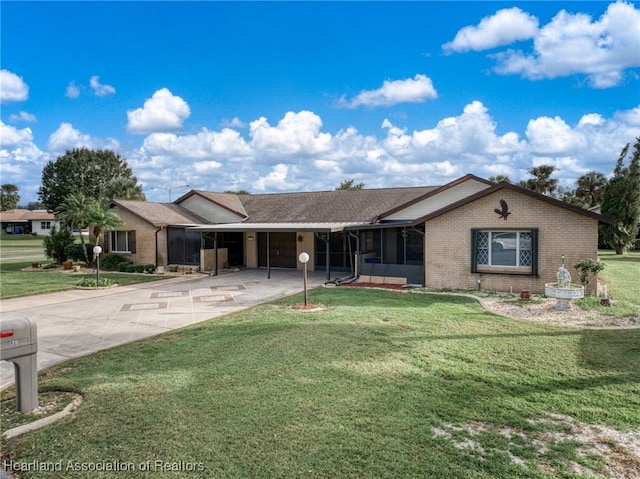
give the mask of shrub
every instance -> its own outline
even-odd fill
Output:
[[[579,272],[580,276],[580,280],[582,284],[586,287],[590,281],[589,274],[597,275],[605,268],[605,264],[592,259],[588,258],[574,264],[574,268]]]
[[[126,272],[130,273],[134,273],[136,270],[135,271],[135,266],[132,264],[128,264],[126,270]]]
[[[89,244],[84,245],[87,253],[86,257],[83,251],[83,245],[81,244],[75,243],[70,245],[66,246],[65,251],[67,258],[78,262],[82,262],[86,261],[86,258],[89,258],[89,263],[91,263],[93,256],[93,245]],[[101,262],[101,268],[102,266],[102,260]]]
[[[122,262],[117,265],[117,271],[120,272],[126,272],[130,264],[129,262]]]
[[[67,260],[67,256],[65,252],[67,246],[72,245],[75,241],[71,232],[65,229],[58,231],[55,225],[51,229],[51,234],[43,240],[44,252],[47,258],[51,258],[57,263],[61,264]]]
[[[96,282],[96,278],[85,278],[77,283],[77,286],[82,287],[104,287],[111,286],[115,284],[112,279],[106,278],[101,278]]]
[[[138,265],[134,265],[134,269],[136,273],[144,273],[145,269],[145,265],[139,264]]]
[[[101,269],[113,271],[119,270],[119,263],[125,263],[129,264],[130,262],[127,258],[119,254],[115,253],[108,253],[100,258],[100,265]]]
[[[148,264],[144,266],[144,271],[147,273],[151,274],[155,272],[156,268],[157,267],[153,264]]]

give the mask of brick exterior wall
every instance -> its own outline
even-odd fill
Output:
[[[136,240],[136,252],[128,254],[119,253],[126,257],[130,258],[134,264],[154,264],[157,266],[167,266],[167,260],[166,255],[167,253],[166,228],[157,233],[158,245],[158,257],[156,260],[156,228],[151,224],[145,221],[128,211],[117,206],[113,208],[124,223],[124,226],[119,227],[118,230],[123,231],[128,231],[135,230]],[[108,235],[109,231],[104,234]]]
[[[573,283],[579,284],[579,274],[573,267],[574,263],[586,258],[597,259],[598,224],[596,220],[514,191],[503,189],[427,221],[425,225],[425,287],[435,288],[477,289],[479,279],[481,289],[518,292],[525,289],[538,293],[544,292],[544,283],[556,282],[556,273],[561,264],[561,256],[565,254],[565,266],[571,274]],[[520,274],[471,273],[471,228],[499,229],[504,230],[538,228],[538,275]],[[500,199],[505,199],[511,212],[506,222],[494,212],[494,208],[500,208]],[[589,284],[590,290],[595,287],[596,282],[593,278]]]

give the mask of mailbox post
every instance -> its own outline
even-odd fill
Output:
[[[31,411],[38,407],[37,358],[37,332],[36,323],[25,318],[0,321],[0,360],[10,361],[14,364],[16,391],[16,410],[23,413]]]

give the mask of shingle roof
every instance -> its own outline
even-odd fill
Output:
[[[206,220],[196,215],[185,208],[179,205],[171,203],[156,203],[143,201],[125,200],[113,200],[111,205],[117,205],[125,209],[147,221],[157,227],[171,225],[194,224],[199,224],[206,223]]]
[[[0,221],[4,222],[15,221],[49,220],[54,220],[55,218],[54,214],[41,210],[33,210],[35,211],[24,209],[13,209],[0,212]]]
[[[191,193],[196,194],[216,203],[230,211],[237,214],[242,217],[246,217],[247,215],[243,205],[239,197],[246,195],[239,195],[232,193],[219,193],[195,190]],[[184,199],[191,195],[189,193],[177,201]]]
[[[327,222],[368,222],[373,221],[383,213],[415,199],[437,188],[438,187],[418,187],[328,191],[238,195],[248,216],[246,223],[258,223]]]

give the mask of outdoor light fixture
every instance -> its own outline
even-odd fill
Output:
[[[307,281],[307,263],[311,257],[306,252],[302,252],[298,257],[299,261],[303,264],[303,274],[304,296],[304,303],[306,307],[308,304]]]
[[[102,250],[101,246],[97,245],[93,247],[93,252],[96,257],[96,289],[98,289],[99,283],[99,277],[100,259],[100,255],[102,251]]]

